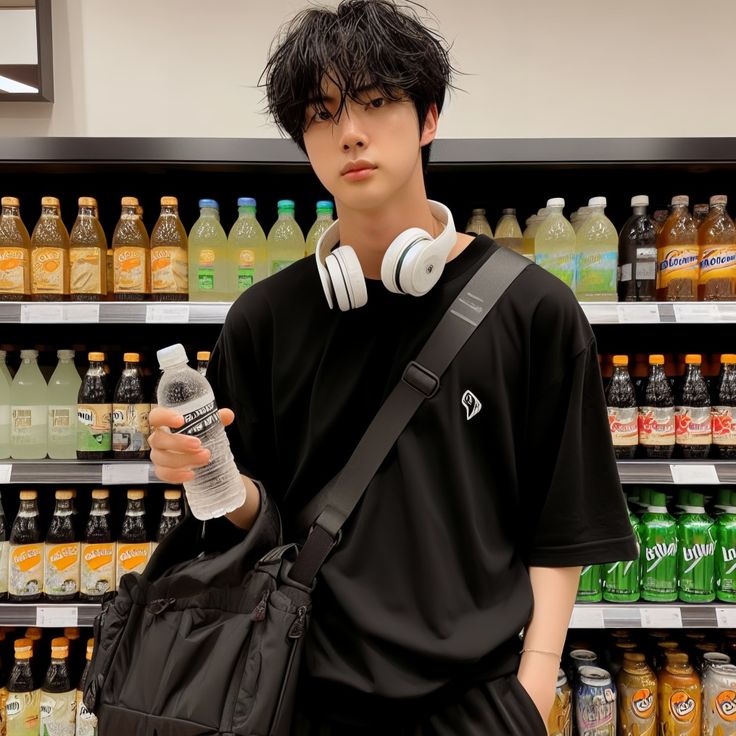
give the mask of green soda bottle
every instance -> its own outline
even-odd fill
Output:
[[[675,520],[667,511],[665,494],[658,491],[651,491],[649,509],[641,516],[641,599],[648,601],[670,602],[677,600],[677,525]]]
[[[230,230],[228,237],[228,243],[231,280],[229,289],[233,300],[256,282],[263,280],[268,276],[268,252],[266,236],[256,217],[256,202],[254,198],[240,197],[238,201],[238,218]]]
[[[286,268],[304,257],[306,246],[303,234],[294,218],[295,210],[295,203],[291,200],[279,200],[278,205],[278,219],[269,232],[268,236],[269,258],[269,275],[272,275]]]
[[[316,207],[317,218],[308,233],[306,240],[306,256],[314,255],[316,247],[322,234],[333,224],[333,202],[326,200],[322,201],[318,201]]]
[[[605,565],[603,585],[603,599],[612,602],[634,602],[640,599],[640,559],[633,560],[616,562],[611,565]],[[641,549],[641,522],[634,514],[629,513],[629,519],[636,538],[639,549]]]
[[[677,529],[678,549],[678,562],[677,566],[679,599],[685,602],[709,602],[715,600],[715,532],[713,519],[705,513],[703,494],[691,493],[689,498],[690,504],[678,521]]]
[[[725,513],[728,507],[732,506],[731,499],[732,490],[728,488],[719,487],[715,501],[712,507],[711,516],[716,520]]]
[[[641,514],[645,513],[649,509],[652,489],[647,487],[644,487],[639,489],[639,505],[641,509],[640,514],[641,519]]]
[[[675,506],[673,510],[673,515],[677,520],[685,513],[685,509],[690,506],[690,498],[691,490],[683,487],[678,487],[675,496]]]
[[[189,256],[189,301],[227,301],[230,297],[227,286],[228,265],[226,260],[227,238],[220,222],[218,202],[212,199],[199,199],[200,216],[191,229],[188,240]]]
[[[581,572],[578,590],[576,598],[576,602],[599,602],[603,600],[602,568],[601,564],[585,565]]]
[[[736,492],[731,492],[729,502],[725,506],[716,523],[716,597],[721,601],[736,602]]]

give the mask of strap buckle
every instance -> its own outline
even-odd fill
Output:
[[[440,389],[440,380],[438,376],[426,368],[415,361],[411,361],[407,366],[402,376],[402,380],[414,389],[428,398],[434,397]]]
[[[333,540],[333,546],[339,545],[342,539],[342,520],[333,507],[328,505],[320,514],[310,527],[309,534],[317,527],[318,527]]]

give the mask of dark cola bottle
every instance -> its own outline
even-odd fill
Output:
[[[711,408],[708,388],[701,371],[702,355],[688,354],[685,360],[687,368],[684,382],[682,386],[675,417],[676,425],[676,444],[683,458],[705,458],[709,455],[712,443],[711,420]]]
[[[716,382],[713,393],[712,420],[712,440],[716,456],[725,459],[736,459],[736,354],[723,354],[721,358],[721,371]]]
[[[649,375],[642,387],[638,417],[639,443],[646,458],[668,459],[673,456],[675,445],[675,420],[674,397],[671,386],[664,371],[664,355],[649,355]]]
[[[614,371],[611,380],[606,390],[606,399],[609,423],[615,454],[618,459],[631,459],[635,457],[639,441],[638,432],[638,410],[635,389],[628,370],[628,356],[622,355],[614,355],[613,360]]]

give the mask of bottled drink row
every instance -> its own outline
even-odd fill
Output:
[[[144,490],[128,490],[126,510],[120,524],[113,521],[108,489],[96,489],[91,492],[91,505],[86,520],[81,521],[75,505],[76,490],[55,491],[55,508],[47,529],[42,528],[36,490],[20,491],[20,505],[8,535],[3,511],[0,504],[0,598],[20,603],[44,600],[59,602],[77,600],[99,602],[113,595],[123,574],[142,571],[156,546],[183,518],[182,490],[168,488],[164,493],[164,505],[153,540],[149,535]]]
[[[21,218],[19,199],[3,196],[0,220],[0,300],[56,301],[61,300],[94,301],[109,299],[134,301],[147,300],[231,301],[251,285],[315,251],[317,241],[333,220],[332,201],[317,201],[316,219],[305,238],[294,217],[296,204],[291,200],[279,200],[278,218],[266,237],[256,218],[256,199],[238,198],[238,218],[227,235],[220,223],[218,202],[211,199],[199,199],[200,215],[188,235],[178,215],[178,202],[175,197],[163,196],[160,215],[149,236],[142,219],[142,210],[136,197],[122,197],[121,214],[109,244],[98,218],[97,201],[91,197],[80,197],[78,215],[70,233],[62,220],[59,199],[43,196],[41,215],[30,236]]]
[[[684,359],[686,370],[683,377],[666,376],[664,355],[650,355],[648,376],[638,376],[636,384],[629,373],[629,358],[625,355],[613,355],[613,373],[605,389],[609,423],[614,448],[617,458],[672,458],[675,454],[684,458],[705,458],[712,456],[729,459],[736,459],[736,354],[720,355],[721,371],[708,382],[702,371],[702,354],[687,354]]]
[[[592,197],[587,206],[574,212],[569,221],[564,215],[565,199],[559,198],[548,199],[547,206],[528,218],[523,234],[513,209],[504,210],[495,232],[497,242],[520,252],[565,282],[581,301],[707,301],[732,300],[736,298],[736,228],[726,209],[728,198],[724,195],[711,196],[709,205],[696,205],[694,213],[690,213],[688,196],[679,195],[672,198],[669,210],[657,210],[651,218],[647,212],[649,197],[639,194],[631,199],[632,214],[618,232],[605,213],[607,202],[605,197]],[[466,227],[467,232],[494,235],[483,210],[475,210]]]
[[[548,719],[549,736],[633,736],[729,736],[733,734],[736,710],[736,667],[731,662],[736,653],[736,631],[707,632],[693,631],[621,630],[583,636],[576,632],[568,636],[563,659],[563,668],[559,670],[555,701]]]

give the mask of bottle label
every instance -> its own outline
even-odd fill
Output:
[[[632,264],[630,263],[620,264],[618,276],[620,282],[630,282],[632,278]]]
[[[0,248],[0,293],[22,294],[26,293],[26,272],[28,267],[27,250],[22,248]]]
[[[699,270],[699,250],[696,244],[690,245],[681,245],[659,249],[659,257],[658,288],[666,288],[672,282],[679,279],[683,279],[697,281]]]
[[[575,253],[556,254],[536,253],[536,263],[547,271],[551,273],[561,280],[570,288],[574,288],[575,282],[575,272],[577,259]]]
[[[33,294],[63,294],[64,280],[64,271],[66,267],[66,252],[64,248],[50,247],[40,247],[32,249],[31,256],[31,285]]]
[[[711,410],[712,428],[712,440],[714,445],[736,445],[736,407],[728,406],[713,406]]]
[[[693,721],[698,710],[697,704],[691,694],[684,690],[678,689],[673,689],[669,701],[669,709],[676,722],[683,723],[689,723]]]
[[[197,279],[198,286],[201,291],[211,291],[214,289],[215,253],[213,249],[207,248],[203,248],[199,250],[198,262]]]
[[[579,262],[579,269],[577,277],[576,290],[582,294],[614,294],[616,290],[618,252],[602,252],[582,253]]]
[[[146,266],[147,250],[143,247],[133,246],[115,247],[113,251],[114,271],[114,293],[146,293]]]
[[[150,432],[149,421],[150,404],[124,404],[114,403],[113,407],[112,428],[112,450],[120,452],[134,452],[147,451],[149,447],[147,439]]]
[[[271,267],[270,271],[271,275],[281,271],[287,268],[297,261],[294,260],[271,260]]]
[[[654,246],[650,248],[637,248],[636,252],[635,277],[636,281],[643,281],[648,280],[652,281],[656,280],[657,272],[657,250]]]
[[[99,596],[116,589],[115,564],[116,547],[114,541],[104,543],[83,543],[81,547],[81,593],[88,595]]]
[[[211,428],[215,425],[220,423],[220,419],[216,403],[212,391],[208,390],[205,394],[197,399],[178,406],[176,406],[176,410],[184,417],[184,422],[182,426],[173,431],[177,433],[183,433],[196,436]]]
[[[638,417],[639,441],[640,445],[655,446],[675,445],[675,423],[673,407],[644,407],[639,407]]]
[[[62,406],[58,405],[50,405],[48,411],[48,436],[49,444],[57,444],[74,443],[76,436],[77,405]]]
[[[7,736],[40,736],[40,699],[41,691],[38,689],[31,692],[9,692],[6,704],[7,730]]]
[[[110,451],[111,447],[111,424],[112,404],[78,404],[77,411],[78,422],[77,427],[77,449],[81,451],[102,452]]]
[[[11,407],[11,428],[12,440],[14,444],[31,444],[38,441],[39,428],[45,428],[46,420],[44,407],[40,406],[16,406]]]
[[[678,406],[676,410],[676,444],[710,445],[712,440],[711,429],[711,407],[684,407]]]
[[[75,689],[64,693],[41,692],[40,707],[41,728],[40,733],[46,736],[75,736],[75,727],[77,706]]]
[[[80,568],[80,543],[45,543],[44,594],[58,596],[76,594],[79,590]]]
[[[73,247],[70,251],[70,291],[74,294],[101,294],[102,290],[101,281],[101,249],[96,247]]]
[[[255,265],[255,251],[251,249],[241,249],[239,253],[239,257],[238,264],[240,268],[248,268],[252,269]]]
[[[150,557],[151,551],[151,547],[150,543],[136,543],[118,542],[117,547],[117,569],[118,577],[117,582],[119,587],[119,582],[122,575],[132,572],[142,572],[144,569]]]
[[[97,717],[86,708],[83,701],[84,696],[83,692],[78,690],[76,693],[77,708],[76,723],[76,736],[98,736],[97,729]]]
[[[38,543],[30,544],[10,545],[9,558],[8,591],[12,596],[29,596],[41,593],[44,575],[43,543]]]
[[[151,251],[151,267],[152,289],[154,293],[158,292],[183,294],[187,293],[188,266],[186,249],[172,246],[154,246]]]
[[[628,408],[609,407],[608,408],[608,420],[614,446],[633,446],[637,445],[639,440],[638,429],[638,411],[636,407]]]
[[[255,280],[255,270],[252,268],[239,267],[238,272],[238,288],[241,292],[252,286]]]
[[[725,244],[727,245],[709,246],[704,247],[700,263],[700,274],[699,283],[704,284],[714,279],[731,279],[736,280],[736,244]]]

